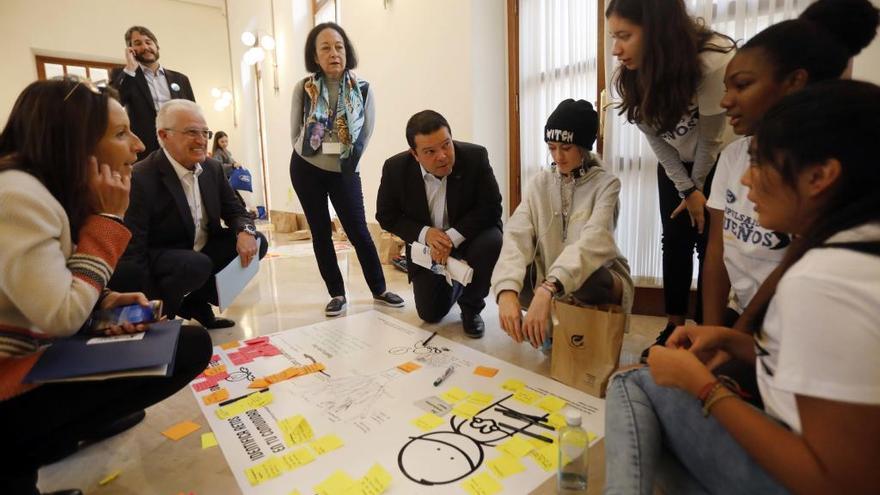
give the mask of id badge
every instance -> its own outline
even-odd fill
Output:
[[[322,152],[325,154],[341,154],[342,149],[340,142],[324,142],[322,145]]]

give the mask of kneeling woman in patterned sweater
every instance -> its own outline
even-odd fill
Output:
[[[114,97],[85,80],[66,78],[32,83],[19,95],[0,137],[0,422],[10,427],[4,432],[0,482],[4,494],[39,494],[36,485],[38,468],[74,452],[80,443],[102,439],[142,420],[144,409],[175,393],[204,369],[211,355],[211,341],[203,327],[183,327],[177,347],[174,374],[169,377],[145,377],[34,385],[22,383],[46,344],[80,332],[93,310],[148,302],[142,293],[115,293],[104,288],[131,236],[121,219],[127,209],[132,164],[144,146],[131,131],[126,111]],[[102,335],[149,331],[142,325],[127,324],[106,329]]]

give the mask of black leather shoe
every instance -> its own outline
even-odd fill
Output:
[[[63,490],[51,492],[44,493],[41,495],[83,495],[82,491],[78,489],[66,489],[68,490]]]
[[[186,319],[193,319],[199,322],[205,329],[218,329],[231,327],[235,325],[235,321],[220,317],[216,317],[208,303],[199,304],[194,307],[187,307],[188,305],[184,303],[179,312],[179,316]]]
[[[485,324],[479,313],[477,313],[470,315],[465,313],[461,313],[461,316],[464,333],[467,336],[475,339],[483,337],[485,329]]]
[[[347,304],[347,299],[343,296],[338,296],[332,298],[325,307],[325,316],[337,316],[341,314],[345,311]]]
[[[88,437],[82,440],[84,444],[88,444],[95,443],[123,432],[131,428],[140,423],[144,419],[146,414],[144,409],[115,420],[104,426],[90,433]]]

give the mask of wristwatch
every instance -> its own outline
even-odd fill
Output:
[[[253,224],[245,224],[240,228],[239,232],[243,232],[251,235],[255,237],[257,236],[257,232]]]
[[[564,286],[556,277],[550,276],[545,279],[545,281],[553,285],[555,291],[555,295],[562,295],[564,292]]]
[[[682,199],[686,199],[688,197],[693,193],[699,190],[695,185],[685,190],[680,192],[679,194]]]

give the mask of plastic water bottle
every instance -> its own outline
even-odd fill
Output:
[[[559,454],[557,486],[559,494],[585,493],[588,485],[588,461],[589,445],[588,434],[581,426],[582,419],[580,413],[573,409],[567,409],[565,415],[567,425],[561,428],[559,432]]]

